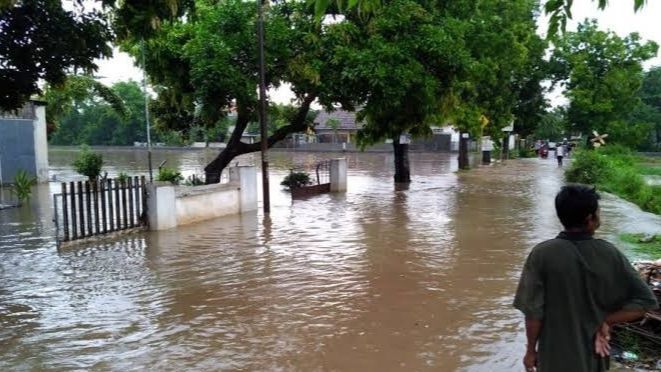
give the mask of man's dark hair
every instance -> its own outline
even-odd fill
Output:
[[[587,217],[591,214],[595,214],[599,205],[598,201],[600,197],[595,188],[586,185],[578,184],[570,184],[572,185],[563,186],[560,191],[556,196],[555,201],[555,206],[558,218],[566,229],[573,228],[580,228],[585,226]]]

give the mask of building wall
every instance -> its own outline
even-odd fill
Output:
[[[35,153],[34,123],[32,119],[4,118],[0,117],[0,166],[2,169],[2,181],[8,183],[12,183],[16,174],[21,170],[25,170],[30,174],[36,176],[37,172]]]
[[[2,170],[2,182],[12,183],[16,174],[21,170],[25,170],[29,174],[37,178],[39,182],[48,182],[48,151],[45,106],[30,102],[22,109],[15,113],[6,113],[0,112],[0,166]]]

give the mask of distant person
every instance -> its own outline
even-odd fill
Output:
[[[522,311],[525,316],[527,343],[526,353],[523,361],[527,371],[552,372],[584,372],[603,371],[608,369],[610,327],[614,324],[636,320],[644,316],[645,312],[658,306],[655,296],[623,254],[609,242],[592,237],[600,224],[599,196],[595,189],[584,185],[569,185],[562,188],[555,198],[555,209],[564,229],[556,238],[541,243],[533,248],[525,263],[514,301],[514,307]]]
[[[563,159],[565,152],[565,146],[562,144],[557,144],[556,147],[556,157],[558,164],[558,165],[560,168],[563,164]]]

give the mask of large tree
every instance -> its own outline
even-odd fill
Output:
[[[658,151],[661,147],[661,67],[657,66],[652,68],[644,74],[642,85],[638,95],[641,102],[633,111],[628,120],[635,128],[641,132],[639,136],[639,142],[632,145],[639,146],[641,150],[649,150]]]
[[[158,95],[155,123],[166,127],[181,126],[185,131],[192,125],[211,126],[230,113],[236,114],[234,130],[227,141],[227,146],[205,169],[208,183],[219,182],[221,171],[238,155],[259,151],[262,141],[251,144],[240,141],[250,123],[256,121],[258,72],[255,30],[256,18],[256,3],[236,0],[222,1],[200,0],[195,3],[196,16],[183,20],[164,23],[159,31],[145,43],[146,69]],[[288,109],[286,113],[287,123],[277,128],[266,140],[269,147],[292,133],[305,131],[311,128],[310,105],[318,98],[322,103],[339,102],[350,93],[338,84],[337,72],[330,68],[334,44],[343,43],[330,26],[322,33],[322,25],[315,20],[312,10],[304,3],[272,3],[266,9],[266,78],[268,87],[277,87],[285,82],[289,83],[296,99],[296,110]],[[139,39],[125,44],[125,49],[138,57],[141,52]]]
[[[595,130],[602,133],[608,132],[611,141],[629,143],[627,136],[638,136],[635,132],[629,132],[627,118],[640,101],[638,93],[642,83],[642,63],[656,55],[659,46],[653,42],[642,42],[638,34],[634,33],[622,38],[612,32],[599,30],[595,20],[587,20],[579,25],[576,32],[568,32],[558,40],[550,62],[555,81],[563,85],[566,90],[565,94],[570,101],[567,113],[567,118],[573,132],[589,135]]]
[[[80,71],[93,72],[97,67],[94,62],[95,58],[111,57],[112,50],[109,43],[114,40],[116,35],[122,37],[135,36],[148,36],[155,31],[163,20],[179,16],[192,9],[190,0],[155,0],[151,1],[135,0],[95,0],[90,8],[90,1],[80,0],[69,1],[55,0],[5,0],[0,3],[0,110],[14,110],[21,107],[32,95],[41,93],[38,83],[42,80],[52,85],[59,85],[65,82],[67,74]]]
[[[82,93],[70,96],[66,100],[62,100],[60,94],[53,94],[53,90],[47,88],[46,95],[55,106],[60,101],[65,109],[61,111],[57,119],[57,127],[50,140],[52,144],[63,145],[78,145],[82,144],[99,145],[131,145],[136,141],[146,141],[144,106],[144,96],[138,83],[133,81],[115,83],[110,87],[105,87],[106,93],[111,95],[118,100],[109,102],[94,94],[86,95]],[[154,140],[158,141],[160,136],[157,131]],[[71,84],[71,78],[67,84]]]

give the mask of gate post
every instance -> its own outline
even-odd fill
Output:
[[[330,170],[330,192],[345,192],[347,189],[347,163],[346,158],[331,159]]]
[[[149,183],[147,186],[148,199],[147,197],[147,207],[148,225],[150,230],[163,230],[175,227],[177,226],[176,203],[176,198],[175,189],[172,185],[164,186],[158,186],[154,183]]]
[[[256,210],[258,208],[257,199],[257,174],[256,167],[252,166],[239,166],[235,167],[230,167],[230,181],[239,183],[240,209],[240,213]]]

